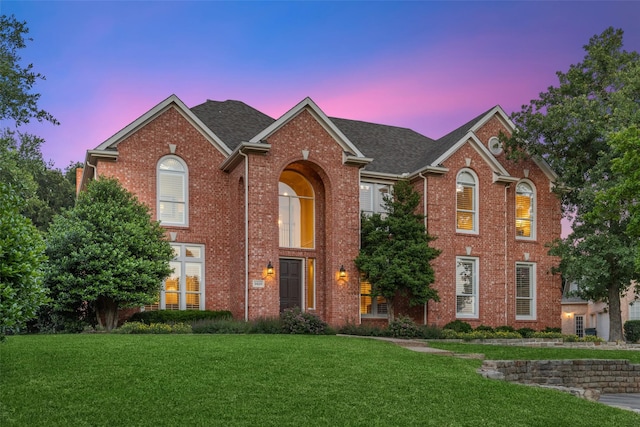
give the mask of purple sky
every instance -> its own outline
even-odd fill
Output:
[[[625,30],[625,49],[640,51],[640,2],[298,2],[48,1],[0,1],[0,12],[27,21],[33,41],[20,54],[48,79],[37,84],[34,90],[42,95],[40,105],[62,122],[60,126],[33,123],[27,130],[46,139],[42,154],[62,169],[72,161],[83,161],[86,149],[92,149],[174,92],[189,106],[212,100],[238,99],[276,118],[309,95],[327,115],[407,127],[436,139],[498,103],[510,114],[556,81],[555,72],[581,60],[590,37],[611,26]]]

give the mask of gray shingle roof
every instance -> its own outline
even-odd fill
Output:
[[[396,174],[411,173],[429,165],[456,143],[480,120],[491,110],[488,110],[467,123],[439,139],[435,140],[407,128],[398,127],[340,118],[329,118],[365,156],[374,160],[366,166],[365,170],[374,172]],[[233,151],[241,142],[248,141],[273,123],[274,119],[240,101],[230,100],[220,102],[209,100],[190,109],[193,113]]]
[[[233,151],[241,142],[248,141],[253,137],[273,123],[274,119],[240,101],[231,100],[223,101],[217,101],[207,100],[206,102],[191,108],[191,111],[223,141]]]

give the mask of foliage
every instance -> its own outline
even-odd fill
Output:
[[[140,322],[125,322],[122,326],[111,331],[115,333],[126,334],[171,334],[169,333],[182,334],[191,333],[192,329],[190,325],[183,323],[178,323],[171,325],[164,323],[154,323],[148,324]]]
[[[55,311],[86,320],[90,312],[95,312],[97,323],[109,330],[116,326],[118,308],[133,307],[152,303],[160,291],[162,280],[170,274],[169,261],[175,256],[159,223],[152,221],[148,208],[127,191],[115,179],[101,178],[90,183],[85,192],[81,193],[75,206],[56,218],[50,228],[46,251],[49,261],[46,271],[46,284],[50,289]]]
[[[637,236],[629,233],[633,228],[629,208],[637,203],[637,193],[630,193],[635,187],[626,187],[637,171],[637,163],[626,163],[637,160],[637,132],[628,129],[640,125],[640,104],[637,97],[640,92],[640,54],[623,50],[623,31],[609,28],[601,34],[593,37],[585,48],[586,54],[582,62],[571,66],[566,73],[558,72],[559,86],[552,87],[512,116],[517,130],[504,143],[512,158],[516,158],[522,153],[543,157],[557,173],[556,190],[561,198],[565,215],[573,217],[573,231],[565,240],[555,242],[551,249],[551,254],[561,257],[559,269],[566,281],[578,284],[578,296],[588,300],[608,302],[610,317],[610,340],[622,340],[620,297],[634,280],[640,279],[640,269],[634,264],[640,255]],[[628,146],[622,141],[630,141]]]
[[[452,330],[456,332],[471,332],[473,329],[471,325],[467,322],[458,319],[453,321],[446,324],[443,328],[444,329]]]
[[[548,338],[552,339],[559,338],[563,338],[563,334],[559,332],[534,332],[532,336],[532,338]]]
[[[302,312],[299,308],[295,307],[295,308],[284,310],[281,314],[281,319],[284,333],[295,334],[329,334],[332,332],[327,323],[323,321],[315,314],[307,312]]]
[[[222,318],[218,319],[204,319],[195,321],[191,324],[193,334],[246,334],[250,332],[251,324],[243,321],[236,321],[231,319]],[[278,333],[282,333],[281,329]]]
[[[399,295],[407,297],[411,306],[423,304],[430,300],[438,300],[437,291],[430,286],[435,280],[434,271],[430,263],[441,252],[428,244],[435,239],[427,234],[424,224],[424,216],[416,213],[420,200],[420,196],[407,181],[402,180],[395,184],[392,196],[384,198],[385,215],[377,214],[370,216],[362,215],[361,248],[355,263],[364,279],[371,284],[372,296],[382,296],[387,300],[390,320],[394,318],[394,300]]]
[[[18,125],[29,123],[30,119],[34,118],[39,121],[46,121],[57,123],[54,117],[46,111],[39,109],[37,104],[41,94],[31,93],[34,84],[39,80],[46,79],[42,74],[33,71],[33,65],[22,66],[19,50],[26,48],[26,42],[32,40],[24,37],[29,32],[26,22],[17,21],[14,16],[0,15],[0,120],[12,119]]]
[[[626,341],[633,343],[640,341],[640,320],[631,320],[624,323],[624,330]]]
[[[344,335],[365,336],[381,337],[388,336],[388,330],[378,327],[379,326],[363,323],[359,324],[347,323],[339,329],[339,333]]]
[[[34,317],[39,306],[47,302],[46,291],[42,285],[42,278],[41,265],[45,260],[44,251],[45,246],[42,238],[30,221],[19,213],[20,198],[7,186],[0,181],[0,341],[7,331],[15,331],[22,327],[26,321]]]
[[[509,325],[502,325],[497,327],[494,329],[498,332],[515,332],[515,328]]]
[[[494,331],[494,332],[483,330],[476,330],[468,332],[457,332],[446,328],[443,332],[443,337],[447,339],[461,339],[467,341],[473,340],[496,339],[521,339],[522,337],[519,333],[515,332],[503,331]]]
[[[560,333],[562,332],[560,327],[548,327],[548,326],[541,332],[551,332]]]
[[[226,310],[215,311],[209,310],[151,310],[134,313],[128,320],[130,322],[142,322],[147,324],[156,323],[175,323],[182,322],[187,323],[199,320],[216,319],[221,319],[230,320],[232,316],[231,312]]]
[[[524,338],[532,338],[534,333],[536,332],[536,331],[530,328],[524,327],[526,328],[520,328],[515,331],[522,336]]]
[[[476,331],[480,331],[493,332],[495,331],[494,328],[486,325],[482,325],[482,324],[475,328]]]
[[[401,338],[417,338],[421,336],[421,333],[419,328],[411,318],[407,316],[400,316],[389,322],[388,329],[389,333],[392,337]]]

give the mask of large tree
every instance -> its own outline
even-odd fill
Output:
[[[97,324],[109,330],[117,326],[119,308],[132,307],[153,303],[161,288],[162,280],[172,273],[168,262],[175,256],[158,221],[152,221],[148,207],[137,200],[135,196],[123,188],[116,179],[102,178],[91,182],[79,196],[75,206],[55,218],[49,230],[46,252],[49,259],[44,283],[50,288],[54,311],[76,315],[95,312]]]
[[[402,180],[395,185],[392,196],[387,196],[384,201],[385,214],[374,214],[370,216],[362,215],[361,246],[360,253],[354,261],[365,281],[371,284],[372,297],[381,296],[387,300],[390,320],[395,317],[394,303],[398,297],[408,298],[410,306],[423,304],[430,300],[438,300],[437,291],[430,286],[436,278],[430,262],[439,255],[440,251],[428,245],[434,238],[427,234],[424,223],[424,216],[417,212],[420,196],[407,181]]]
[[[603,301],[609,304],[610,325],[609,340],[623,340],[621,317],[620,298],[640,276],[634,262],[638,252],[638,239],[628,233],[629,215],[601,215],[603,199],[599,194],[609,191],[617,180],[611,166],[625,153],[613,148],[614,135],[640,122],[640,81],[638,77],[639,53],[623,51],[623,31],[609,28],[601,34],[593,37],[585,47],[586,54],[582,62],[570,66],[567,72],[557,72],[558,85],[550,87],[512,116],[517,129],[505,143],[514,159],[521,153],[543,157],[558,173],[556,191],[561,198],[564,212],[573,219],[572,233],[564,240],[555,242],[551,252],[562,257],[560,268],[565,280],[577,283],[580,296],[595,301]]]
[[[45,261],[44,250],[44,241],[30,221],[19,213],[21,198],[8,186],[0,181],[0,341],[4,338],[6,332],[19,330],[26,321],[34,317],[39,306],[46,302],[46,292],[42,285],[41,264]]]

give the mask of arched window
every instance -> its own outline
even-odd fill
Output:
[[[180,158],[173,156],[168,156],[161,159],[157,168],[157,202],[158,220],[165,225],[187,225],[188,216],[187,173],[187,168],[184,162]]]
[[[535,191],[533,185],[527,182],[522,181],[517,184],[516,190],[515,211],[516,233],[516,238],[529,239],[535,239]]]
[[[279,185],[279,241],[280,247],[297,248],[314,248],[314,195],[312,187],[308,181],[301,175],[297,172],[285,170],[281,175]]]
[[[460,232],[469,232],[478,233],[477,208],[477,188],[476,179],[473,173],[469,170],[464,170],[458,173],[456,184],[456,229]]]

